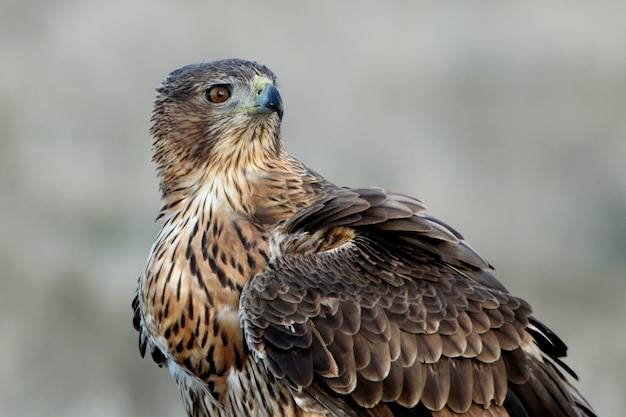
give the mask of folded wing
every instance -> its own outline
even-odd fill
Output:
[[[393,415],[400,410],[408,415],[450,415],[461,412],[476,415],[538,415],[555,416],[594,415],[553,363],[565,354],[565,345],[543,325],[531,317],[531,308],[526,302],[510,294],[492,275],[488,263],[465,242],[460,234],[440,221],[425,214],[423,205],[415,199],[376,188],[362,189],[337,189],[315,204],[293,216],[275,230],[273,260],[263,272],[248,282],[241,296],[244,330],[249,347],[274,375],[286,383],[303,408],[313,411],[332,410],[338,415]]]

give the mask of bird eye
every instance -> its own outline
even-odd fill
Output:
[[[229,99],[231,92],[227,86],[223,85],[216,85],[209,88],[205,94],[208,101],[215,103],[222,103]]]

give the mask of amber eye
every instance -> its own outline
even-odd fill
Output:
[[[207,99],[211,102],[216,103],[221,103],[225,102],[229,98],[231,94],[230,90],[228,86],[222,85],[216,85],[211,87],[207,90],[205,94]]]

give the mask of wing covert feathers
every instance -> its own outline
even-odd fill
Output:
[[[554,354],[543,355],[525,351],[525,345],[535,349],[532,332],[547,334],[535,325],[527,332],[532,310],[526,302],[510,294],[501,285],[493,286],[488,264],[462,240],[462,236],[442,223],[422,214],[424,208],[418,200],[379,189],[339,190],[335,193],[288,219],[274,236],[279,254],[264,272],[247,282],[241,297],[242,319],[248,344],[274,375],[282,379],[299,395],[315,392],[321,403],[331,393],[339,394],[367,410],[384,403],[395,403],[407,409],[422,405],[439,417],[461,412],[470,415],[507,415],[505,408],[521,406],[529,412],[541,411],[545,415],[577,415],[570,386],[548,358],[560,355],[558,338],[551,342],[549,333],[542,341],[556,347]],[[354,232],[348,240],[327,250],[324,244],[336,230],[346,228]],[[316,244],[303,244],[312,239]]]

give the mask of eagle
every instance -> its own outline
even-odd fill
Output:
[[[272,70],[261,64],[237,58],[187,65],[170,73],[158,87],[152,117],[153,158],[159,179],[162,204],[157,220],[162,224],[151,250],[132,303],[141,356],[149,352],[156,363],[167,368],[180,389],[188,417],[282,416],[327,417],[571,416],[590,417],[596,414],[570,381],[578,377],[562,360],[568,348],[556,334],[533,316],[529,303],[511,293],[494,277],[492,266],[467,243],[458,231],[427,213],[421,201],[407,195],[376,187],[350,188],[336,185],[285,152],[281,136],[283,105]]]

